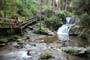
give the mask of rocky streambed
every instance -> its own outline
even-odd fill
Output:
[[[36,34],[32,34],[30,31],[31,34],[25,35],[26,36],[31,36],[29,37],[28,37],[17,39],[19,42],[20,43],[13,41],[15,42],[11,42],[9,43],[4,47],[0,48],[0,60],[42,60],[40,59],[45,60],[45,59],[48,60],[77,60],[75,59],[80,60],[85,60],[88,58],[86,57],[71,55],[70,55],[66,53],[65,52],[63,48],[65,48],[65,50],[69,49],[68,50],[70,51],[71,50],[73,49],[69,48],[64,44],[58,40],[56,36],[48,36]],[[87,48],[85,47],[89,46],[88,42],[80,39],[77,37],[70,37],[70,41],[68,41],[70,45],[68,46],[75,47],[82,47]],[[67,52],[69,51],[67,51],[65,51]]]
[[[49,59],[54,60],[62,60],[60,59],[65,60],[65,56],[64,58],[63,53],[61,50],[62,49],[57,48],[53,46],[53,47],[49,45],[48,45],[45,43],[28,43],[30,44],[25,44],[23,47],[23,48],[18,49],[10,48],[11,49],[10,51],[8,47],[8,51],[7,49],[5,53],[5,51],[3,48],[4,52],[3,50],[0,54],[0,60],[38,60],[39,59],[41,54],[45,52],[49,52],[47,53],[52,52],[49,54],[52,54],[52,58]],[[13,49],[14,49],[14,50],[13,51]]]

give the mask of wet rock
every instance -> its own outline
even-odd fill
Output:
[[[63,51],[70,54],[75,55],[84,55],[87,50],[86,48],[80,47],[63,47],[61,48],[62,50]]]
[[[15,36],[10,38],[9,37],[8,42],[14,42],[12,41],[17,42],[18,42],[18,37]]]
[[[13,56],[14,58],[18,58],[18,59],[22,58],[27,59],[32,57],[27,55],[27,51],[14,51],[16,52],[11,52],[7,54],[5,54],[5,57],[8,57],[12,58],[12,60],[13,60]]]
[[[7,43],[8,41],[5,39],[1,39],[0,42],[0,47],[4,47]]]
[[[63,57],[64,58],[61,51],[62,51],[57,49],[58,49],[53,47],[53,49],[50,48],[48,48],[49,45],[46,44],[46,43],[29,43],[29,44],[26,44],[24,45],[24,48],[18,50],[15,50],[15,51],[11,51],[5,54],[5,56],[4,56],[6,60],[38,60],[39,57],[43,54],[43,56],[46,56],[42,58],[46,58],[49,59],[50,58],[51,60],[59,60],[60,57]],[[62,60],[65,60],[65,59],[62,59]],[[46,54],[45,52],[47,52]],[[49,55],[49,54],[51,54]],[[50,56],[50,55],[52,55]],[[51,56],[53,56],[51,57]],[[7,58],[9,58],[7,59]],[[35,45],[35,46],[34,45]],[[61,60],[61,59],[60,60]]]
[[[85,52],[90,53],[90,47],[87,47],[87,51]]]
[[[41,42],[44,42],[44,40],[41,40]]]
[[[0,44],[8,42],[6,39],[0,39]]]
[[[46,29],[45,33],[46,31],[49,36],[54,36],[55,35],[54,32],[50,31],[52,30]]]
[[[3,47],[7,44],[4,43],[2,44],[0,44],[0,47]]]
[[[49,46],[49,48],[60,48],[60,43],[57,43],[53,42],[55,43],[50,43]]]
[[[22,39],[25,40],[30,39],[30,37],[28,36],[26,36]]]
[[[30,57],[31,53],[30,52],[32,51],[28,50],[27,52],[27,56],[28,54]]]
[[[1,55],[0,54],[0,58],[3,58],[5,56]]]
[[[33,30],[35,29],[31,26],[27,27],[31,30]]]
[[[17,43],[20,45],[23,45],[24,44],[24,40],[20,39],[19,38]]]
[[[55,32],[53,32],[47,28],[43,31],[35,31],[34,33],[45,35],[52,36],[56,35],[53,33]]]
[[[69,36],[78,36],[78,34],[74,33],[69,33]]]
[[[10,42],[9,41],[8,46],[17,48],[21,48],[21,46],[16,42]]]
[[[53,32],[49,31],[45,33],[47,34],[46,35],[50,36],[54,36],[55,34]]]
[[[36,45],[37,44],[33,43],[29,45],[36,46]]]

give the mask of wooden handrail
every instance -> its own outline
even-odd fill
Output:
[[[4,18],[0,18],[0,20],[14,20],[12,19]]]

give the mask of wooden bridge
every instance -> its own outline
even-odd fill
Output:
[[[42,20],[42,18],[43,18],[47,15],[46,13],[41,13],[36,15],[36,16],[34,16],[34,17],[30,18],[27,19],[21,23],[21,22],[17,25],[15,23],[13,23],[13,19],[5,19],[5,18],[0,18],[0,28],[14,28],[14,29],[17,29],[18,28],[18,29],[24,29],[27,28],[30,25],[34,24],[35,22]],[[3,27],[4,24],[5,26]],[[6,27],[5,27],[6,26]],[[7,27],[8,26],[8,27]]]
[[[31,25],[38,21],[42,20],[42,18],[43,18],[47,15],[45,14],[38,14],[37,16],[27,19],[21,24],[18,26],[22,29],[28,28],[26,27],[30,25]]]

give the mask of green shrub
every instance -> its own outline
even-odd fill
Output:
[[[55,12],[53,10],[45,10],[45,11],[47,15],[47,17],[52,17],[50,16],[55,15]]]
[[[35,33],[38,33],[45,32],[45,25],[41,22],[40,22],[36,24],[36,28],[37,26]]]
[[[89,39],[90,35],[90,16],[89,15],[85,13],[86,14],[82,14],[80,17],[80,22],[78,23],[81,27],[79,32],[81,33],[78,35],[82,37],[83,35],[89,42],[90,38]]]
[[[54,15],[52,16],[48,18],[47,17],[47,21],[46,19],[45,22],[46,26],[53,30],[57,30],[63,23],[61,18],[60,20],[57,16]]]

